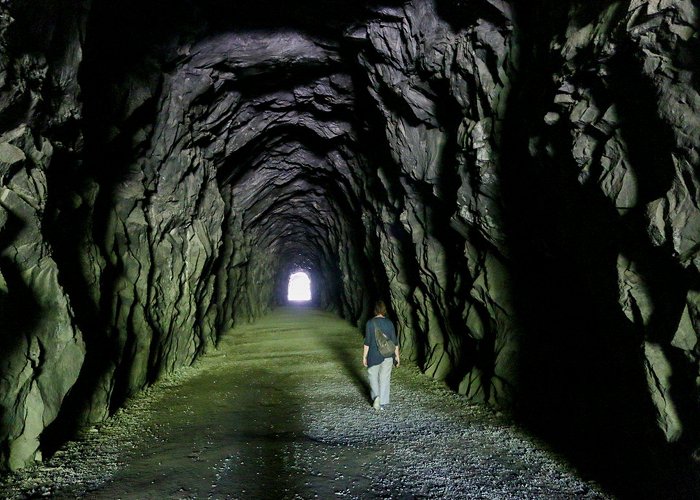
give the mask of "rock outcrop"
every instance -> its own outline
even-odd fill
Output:
[[[699,444],[700,326],[700,123],[697,66],[699,8],[690,0],[532,2],[525,6],[504,0],[414,0],[406,2],[303,2],[293,7],[271,0],[254,7],[226,7],[212,0],[196,6],[177,1],[165,12],[152,1],[115,6],[78,0],[0,2],[0,313],[3,329],[0,363],[0,464],[13,470],[41,457],[78,428],[101,422],[132,395],[208,351],[235,322],[253,320],[283,301],[288,274],[303,269],[313,277],[315,303],[362,326],[376,297],[386,297],[399,326],[404,353],[426,373],[476,401],[508,408],[583,463],[603,449],[609,459],[652,470],[668,457],[661,450],[687,457]]]

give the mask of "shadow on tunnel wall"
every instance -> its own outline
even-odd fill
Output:
[[[0,289],[0,323],[4,332],[0,337],[0,348],[4,358],[7,353],[11,353],[17,345],[18,339],[23,337],[30,338],[29,333],[33,331],[41,317],[41,307],[38,303],[32,289],[28,287],[22,276],[22,269],[11,259],[3,256],[0,260],[0,268],[1,276],[7,284],[8,294]],[[0,228],[0,238],[7,243],[0,248],[0,254],[4,253],[7,249],[12,247],[25,224],[21,219],[8,210],[6,222]]]
[[[0,261],[0,279],[4,280],[7,286],[7,292],[0,289],[0,323],[2,330],[0,337],[0,379],[12,379],[16,374],[7,374],[19,357],[34,364],[41,360],[34,359],[30,361],[27,342],[39,324],[42,313],[42,309],[35,295],[35,291],[27,285],[20,266],[12,258],[2,257]],[[20,394],[15,394],[18,400],[8,399],[9,394],[0,394],[0,436],[6,437],[15,433],[13,407],[24,405]],[[18,217],[8,210],[7,219],[0,229],[0,238],[7,243],[0,248],[0,255],[15,242],[25,223]],[[7,460],[8,447],[3,445],[0,451],[3,461]]]
[[[108,327],[102,312],[110,310],[111,295],[109,291],[122,270],[111,266],[105,267],[100,275],[86,276],[87,272],[92,271],[98,273],[96,269],[87,270],[84,265],[84,256],[82,252],[88,253],[87,242],[102,241],[102,231],[107,231],[110,207],[111,193],[106,189],[97,198],[94,207],[86,203],[76,211],[64,205],[65,199],[56,197],[49,197],[47,209],[56,214],[52,224],[46,230],[46,237],[52,249],[54,257],[61,270],[60,283],[70,298],[75,320],[82,333],[85,344],[85,359],[76,382],[64,399],[57,417],[40,436],[43,455],[50,458],[66,441],[75,437],[83,426],[98,422],[109,408],[100,408],[96,401],[112,406],[112,410],[121,405],[127,396],[121,380],[117,380],[113,389],[104,380],[113,375],[121,350],[115,330]],[[48,182],[50,191],[58,193],[75,193],[78,188],[74,180],[82,178],[79,171],[73,177],[52,173],[70,170],[71,162],[62,160],[61,155],[57,155],[49,169]],[[99,293],[95,294],[96,283],[99,283]],[[92,251],[98,252],[97,245]]]
[[[151,121],[156,109],[156,99],[148,99],[122,126],[122,134],[109,143],[104,138],[110,115],[104,95],[109,93],[109,82],[100,79],[104,63],[97,51],[86,50],[86,62],[81,70],[80,81],[83,90],[85,127],[85,149],[83,162],[61,151],[57,151],[47,172],[48,191],[47,212],[52,214],[51,222],[44,229],[54,257],[61,271],[58,279],[70,298],[75,321],[82,333],[85,344],[85,359],[76,382],[62,403],[58,416],[42,433],[41,444],[44,456],[50,457],[68,440],[75,437],[84,426],[98,422],[121,406],[133,391],[128,382],[128,372],[133,361],[135,332],[130,330],[122,334],[110,324],[108,314],[113,308],[113,291],[124,270],[121,263],[105,265],[114,249],[101,246],[113,228],[112,216],[116,188],[130,175],[124,165],[129,165],[136,152],[130,138]],[[77,208],[70,205],[71,197],[83,200]],[[149,366],[148,383],[155,379],[154,370]],[[98,164],[105,167],[96,172],[89,168]],[[112,377],[113,385],[106,381]]]
[[[564,125],[545,130],[542,118],[551,104],[553,70],[549,42],[553,33],[544,30],[537,14],[521,12],[520,52],[528,58],[519,62],[521,73],[506,116],[502,141],[505,145],[501,162],[506,228],[513,272],[512,297],[522,329],[519,369],[519,400],[515,410],[520,419],[567,457],[583,473],[622,498],[658,497],[689,498],[698,494],[696,474],[682,450],[667,444],[658,425],[647,382],[643,344],[646,335],[672,336],[679,321],[686,289],[680,268],[664,250],[650,247],[641,215],[635,208],[622,216],[596,184],[581,184],[578,179],[579,167],[573,163],[571,133]],[[669,137],[657,115],[653,89],[643,85],[643,76],[630,55],[623,52],[616,63],[620,73],[612,76],[613,95],[626,128],[630,163],[641,183],[639,206],[651,200],[649,191],[665,193],[673,176],[672,165],[658,161],[668,155]],[[650,325],[643,332],[640,321],[631,322],[620,309],[617,262],[619,254],[632,259],[648,271],[655,312]],[[550,154],[528,152],[532,138],[542,140],[540,151],[550,148]],[[674,366],[676,380],[681,387],[688,384],[681,365]],[[656,140],[634,127],[641,125],[658,133]],[[693,392],[679,396],[679,401],[690,399]]]

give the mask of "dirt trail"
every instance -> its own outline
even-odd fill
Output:
[[[491,412],[469,403],[407,366],[394,371],[391,408],[381,413],[370,408],[361,356],[361,337],[353,327],[331,315],[314,310],[282,308],[251,325],[237,328],[222,341],[220,348],[176,379],[148,391],[103,427],[85,435],[83,441],[70,444],[46,464],[5,479],[0,485],[8,498],[20,498],[30,494],[69,498],[80,496],[97,499],[144,498],[323,498],[599,498],[603,496],[594,484],[581,480],[556,456]]]

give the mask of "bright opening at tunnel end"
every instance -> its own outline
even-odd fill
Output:
[[[288,294],[287,299],[291,302],[307,302],[311,300],[311,282],[309,276],[303,272],[297,272],[290,275],[288,289]]]

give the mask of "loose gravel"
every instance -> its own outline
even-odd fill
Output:
[[[353,327],[329,314],[313,310],[283,308],[252,324],[237,328],[224,338],[218,350],[138,396],[101,426],[88,430],[45,462],[0,479],[2,498],[215,498],[447,498],[472,499],[611,498],[594,481],[584,480],[561,458],[498,412],[472,403],[419,373],[414,366],[401,366],[392,376],[392,402],[386,411],[375,411],[369,404],[364,368],[360,364],[361,338]]]

